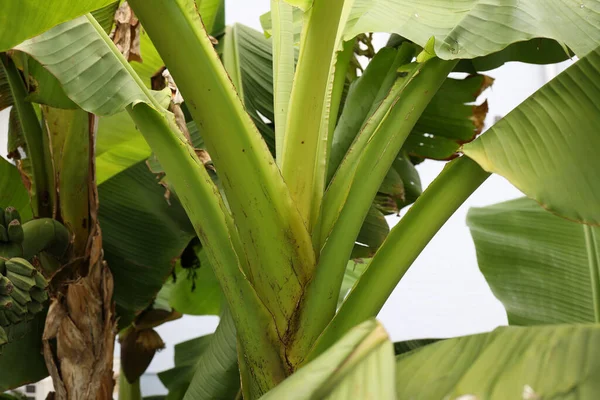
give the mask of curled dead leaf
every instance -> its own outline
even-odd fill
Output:
[[[473,123],[475,127],[475,137],[481,134],[482,130],[483,131],[485,119],[487,115],[489,110],[489,106],[487,100],[480,105],[472,106],[473,113],[470,118]]]
[[[115,21],[115,26],[110,36],[120,52],[121,52],[128,61],[133,61],[142,62],[140,46],[140,42],[141,26],[133,11],[126,1],[117,9],[114,19]]]

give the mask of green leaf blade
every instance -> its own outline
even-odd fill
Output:
[[[592,225],[600,224],[600,185],[594,183],[597,179],[596,171],[600,170],[600,159],[596,154],[600,144],[597,128],[600,124],[600,48],[584,57],[530,97],[478,139],[462,148],[464,153],[480,164],[485,170],[502,175],[529,197],[533,198],[549,210],[569,219]]]
[[[95,20],[90,16],[84,16],[60,25],[45,33],[17,46],[16,49],[30,54],[60,80],[65,91],[73,101],[86,111],[102,116],[108,116],[124,110],[126,106],[138,101],[151,102],[139,85],[137,75],[133,74],[129,64],[121,64],[115,63],[114,52],[107,43],[108,37],[102,38],[94,27]],[[80,40],[83,36],[87,40]]]
[[[467,221],[476,246],[479,267],[495,295],[505,306],[510,324],[516,325],[529,325],[595,322],[593,293],[588,260],[588,252],[593,243],[586,243],[585,231],[586,227],[551,214],[543,209],[534,200],[523,198],[487,207],[470,209]],[[599,227],[588,227],[599,233]]]
[[[198,360],[196,365],[196,369],[184,399],[193,400],[227,399],[235,397],[239,390],[240,379],[238,365],[236,338],[236,331],[233,321],[229,312],[225,312],[216,331],[210,338],[210,342]]]
[[[394,376],[393,347],[383,327],[376,321],[370,319],[352,330],[320,357],[304,366],[274,389],[260,399],[265,400],[279,399],[302,400],[317,399],[340,400],[352,398],[369,399],[388,399],[392,400],[396,398],[394,391]]]
[[[40,313],[36,318],[28,322],[24,322],[5,328],[9,338],[9,343],[0,348],[0,368],[3,372],[0,375],[0,392],[19,387],[29,383],[36,382],[48,376],[48,373],[42,351],[42,342],[41,338],[44,330],[45,313]]]
[[[159,185],[156,178],[142,161],[109,179],[98,187],[99,199],[102,205],[99,211],[99,220],[103,231],[105,258],[112,272],[115,283],[115,299],[121,318],[121,326],[126,326],[130,317],[138,314],[149,306],[171,272],[174,260],[179,257],[191,239],[195,236],[195,232],[177,198],[172,197],[169,204],[165,196],[165,188]]]
[[[477,0],[466,0],[447,2],[432,0],[415,2],[411,0],[356,0],[352,12],[349,24],[345,33],[345,38],[353,38],[357,33],[370,32],[396,33],[411,40],[424,47],[433,34],[435,38],[435,52],[441,59],[469,59],[499,52],[513,43],[539,38],[549,38],[565,44],[579,56],[583,56],[597,47],[600,41],[600,1],[596,0],[583,2],[564,0],[532,0],[517,3],[500,0],[485,1]]]
[[[494,400],[527,398],[532,399],[557,398],[561,399],[574,398],[585,400],[595,399],[600,388],[600,362],[593,356],[599,349],[600,329],[594,325],[561,325],[546,327],[517,327],[501,328],[489,333],[441,341],[397,357],[396,385],[398,398],[440,399],[445,398],[473,398]]]
[[[101,8],[114,2],[116,0],[85,0],[74,2],[67,0],[59,0],[53,1],[51,7],[43,4],[36,0],[8,0],[1,5],[3,9],[0,15],[0,50],[3,51],[9,49],[23,41],[41,33],[59,24],[87,13]]]

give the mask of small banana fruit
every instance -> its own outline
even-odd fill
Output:
[[[7,271],[6,275],[8,279],[12,282],[15,287],[21,289],[25,291],[29,291],[33,287],[34,287],[36,283],[34,278],[30,276],[26,276],[14,273],[10,271]]]
[[[48,283],[44,277],[30,262],[25,259],[17,257],[13,257],[4,261],[4,275],[0,273],[0,327],[15,324],[24,321],[33,319],[37,313],[41,312],[44,308],[44,304],[48,299],[48,294],[46,290]]]
[[[0,295],[9,295],[13,292],[14,286],[10,280],[4,276],[0,274]]]
[[[4,210],[4,225],[8,225],[11,221],[16,220],[20,223],[21,222],[21,218],[19,213],[18,212],[14,207],[10,206]]]
[[[7,231],[9,241],[11,242],[21,244],[24,240],[24,232],[20,222],[16,219],[14,220],[13,220],[8,224]]]
[[[4,310],[0,310],[0,327],[5,326],[11,325],[5,314],[5,312]]]
[[[26,260],[21,258],[15,258],[17,257],[13,258],[5,262],[6,270],[9,272],[27,277],[33,277],[38,273],[34,266]]]

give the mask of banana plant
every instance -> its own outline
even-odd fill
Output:
[[[26,275],[49,278],[51,305],[21,333],[2,335],[0,390],[6,390],[51,374],[59,399],[112,398],[112,348],[118,327],[123,348],[122,398],[141,398],[139,377],[163,342],[152,329],[184,313],[221,315],[216,333],[180,345],[174,369],[160,374],[171,399],[257,398],[457,398],[595,398],[600,390],[596,357],[588,357],[600,332],[597,226],[600,222],[600,185],[596,183],[600,92],[600,0],[463,1],[407,0],[271,0],[271,10],[261,18],[265,34],[240,25],[225,27],[223,0],[110,0],[55,1],[51,10],[38,0],[9,0],[0,17],[0,49],[3,63],[0,98],[2,109],[12,104],[9,148],[17,166],[0,159],[0,207],[12,206],[2,247],[29,241],[12,210],[21,207],[33,224],[53,224],[70,241],[68,254],[54,255],[47,244],[7,257],[5,291]],[[470,218],[481,266],[497,296],[505,301],[513,326],[470,337],[392,345],[383,327],[374,320],[396,286],[435,234],[492,172],[504,176],[531,199],[524,207],[534,213],[525,228],[474,210]],[[481,135],[488,103],[476,102],[493,81],[481,73],[510,61],[545,64],[576,57],[578,61]],[[555,276],[543,272],[546,245],[538,232],[558,230],[575,242],[569,260],[556,263]],[[423,191],[414,165],[432,159],[448,163],[440,175]],[[539,255],[498,272],[502,256],[523,260],[523,250],[538,249]],[[387,45],[376,51],[369,40],[371,31],[392,34]],[[384,217],[410,205],[397,226],[389,230]],[[587,259],[590,276],[566,268]],[[74,307],[83,292],[95,300],[87,307]],[[542,293],[561,284],[572,284],[554,296]],[[453,72],[468,72],[468,78],[456,78]],[[29,366],[23,353],[35,354]],[[13,373],[4,366],[19,364]],[[78,356],[86,362],[77,370]]]

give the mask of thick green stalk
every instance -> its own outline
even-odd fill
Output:
[[[338,312],[321,336],[310,354],[309,359],[316,357],[328,348],[354,326],[377,315],[392,292],[414,261],[438,231],[471,194],[491,175],[482,169],[478,164],[466,157],[462,157],[449,163],[442,172],[426,190],[396,226],[392,230],[364,273],[350,293]]]
[[[327,207],[328,195],[324,200],[323,213],[337,211],[330,220],[332,229],[322,229],[321,233],[326,234],[315,278],[307,288],[304,305],[300,312],[299,330],[294,344],[288,352],[288,357],[295,364],[300,363],[314,342],[334,316],[337,304],[337,298],[342,282],[346,266],[356,239],[364,220],[381,184],[397,156],[403,144],[428,104],[457,62],[435,59],[423,64],[411,65],[407,72],[402,71],[386,99],[365,127],[345,158],[328,190],[328,194],[334,189],[340,193],[332,193],[331,200],[340,202]],[[342,185],[336,187],[336,180],[345,177],[350,178]],[[352,169],[348,174],[342,172],[346,169]]]
[[[338,29],[344,6],[344,0],[315,0],[305,19],[299,57],[292,91],[281,163],[283,176],[310,231],[318,214],[325,187],[327,157],[330,103],[331,97],[333,69],[335,65],[336,52],[341,44],[338,35]]]
[[[281,336],[287,331],[289,321],[302,295],[304,285],[310,278],[316,264],[311,239],[286,185],[264,141],[245,110],[196,12],[193,0],[134,0],[130,2],[178,85],[194,120],[201,127],[204,140],[223,184],[248,263],[247,277],[274,318]]]
[[[295,56],[294,55],[294,38],[293,7],[283,0],[271,0],[272,33],[274,85],[274,103],[276,146],[276,159],[280,167],[283,154],[285,132],[290,98],[293,84]]]
[[[270,313],[259,298],[243,271],[248,269],[244,251],[235,224],[217,188],[185,137],[178,128],[173,116],[165,111],[153,96],[94,19],[88,15],[88,20],[142,91],[147,102],[137,102],[127,107],[128,112],[162,165],[198,235],[206,249],[209,260],[227,300],[241,340],[249,344],[245,347],[255,385],[265,392],[285,378],[286,370],[281,361],[279,350],[279,338]]]
[[[240,264],[245,261],[238,259],[238,254],[243,254],[232,219],[221,198],[217,188],[182,134],[173,134],[175,127],[174,120],[170,125],[165,117],[144,102],[128,108],[130,115],[155,153],[176,191],[201,241],[205,247],[215,274],[227,299],[238,332],[246,350],[255,384],[265,392],[285,378],[286,370],[282,364],[279,352],[279,338],[270,314],[265,308],[243,273]]]
[[[96,183],[91,180],[96,171],[89,171],[93,164],[93,146],[95,138],[95,125],[94,116],[80,109],[72,110],[59,109],[46,106],[41,106],[44,128],[51,166],[48,172],[52,179],[56,183],[55,195],[51,196],[53,208],[57,211],[57,216],[70,231],[73,235],[73,253],[76,257],[84,254],[88,245],[88,237],[91,229],[89,192],[91,185]]]
[[[587,225],[582,225],[584,230],[585,237],[588,256],[588,262],[590,273],[590,277],[592,289],[595,320],[596,323],[600,323],[600,250],[597,245],[598,242],[593,228]]]
[[[132,383],[128,382],[122,370],[121,369],[119,376],[119,400],[142,400],[142,395],[140,385],[140,381],[139,379]]]
[[[401,135],[408,135],[424,109],[442,83],[447,78],[443,75],[449,63],[437,60],[431,63],[421,64],[409,63],[414,55],[414,47],[407,44],[400,48],[380,88],[365,122],[347,150],[330,183],[325,194],[319,222],[319,235],[313,239],[319,248],[323,247],[340,215],[348,196],[349,191],[356,180],[358,166],[366,151],[375,147],[371,139],[384,127],[390,132],[385,135],[389,135],[399,130]],[[396,129],[395,124],[386,122],[393,113],[399,119],[395,122],[401,129]],[[377,158],[379,153],[370,150],[370,156]],[[408,116],[408,120],[403,121],[400,112]],[[384,141],[378,146],[388,146]],[[417,106],[416,111],[412,107],[413,103]],[[385,138],[380,132],[377,136]]]
[[[5,71],[8,82],[10,87],[13,100],[13,105],[16,109],[19,122],[26,145],[27,157],[30,161],[32,170],[33,192],[31,192],[32,202],[34,209],[34,214],[39,217],[52,217],[52,211],[49,203],[50,189],[45,167],[45,155],[43,141],[43,134],[40,123],[32,104],[26,101],[27,91],[24,83],[20,76],[18,71],[12,60],[7,55],[0,55],[2,67]]]

